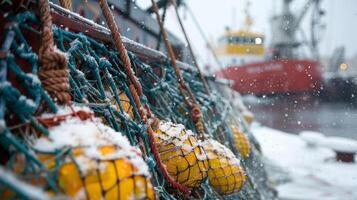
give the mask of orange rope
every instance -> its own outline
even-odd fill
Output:
[[[106,1],[100,0],[99,2],[101,7],[108,26],[112,33],[112,38],[113,36],[114,43],[119,53],[119,58],[123,61],[126,72],[129,77],[130,80],[134,85],[137,91],[140,96],[143,94],[141,86],[134,73],[132,69],[131,63],[124,45],[121,39],[121,36],[118,30],[119,30],[115,22],[109,7],[108,6]]]
[[[72,11],[72,0],[60,0],[59,3],[60,1],[60,5],[64,8],[69,10]]]
[[[71,112],[70,114],[60,115],[55,115],[54,117],[46,118],[38,118],[37,120],[47,128],[50,128],[59,125],[61,122],[66,120],[69,116],[76,117],[77,117],[83,121],[90,119],[91,119],[94,117],[93,113],[86,112],[82,110],[80,110],[76,112]]]
[[[49,4],[48,0],[39,0],[40,14],[41,21],[43,26],[42,29],[42,37],[41,46],[39,50],[39,58],[40,68],[38,74],[42,84],[47,92],[48,92],[55,101],[61,104],[67,104],[70,100],[69,87],[69,83],[67,67],[67,59],[64,53],[55,48],[53,37],[52,28],[52,21]]]
[[[196,57],[194,54],[191,44],[182,21],[178,11],[178,6],[177,8],[176,0],[171,0],[172,3],[174,7],[176,15],[177,18],[180,26],[183,33],[190,52],[190,54],[193,60],[194,65],[196,68],[200,78],[203,84],[205,90],[208,95],[210,94],[209,86],[208,85],[198,65]]]
[[[99,0],[100,5],[109,28],[111,31],[114,41],[116,47],[119,53],[119,58],[123,61],[126,73],[129,77],[130,81],[130,90],[133,96],[135,104],[139,110],[139,113],[144,122],[148,125],[147,128],[149,139],[150,148],[158,165],[166,180],[175,188],[181,191],[182,193],[187,194],[189,193],[189,190],[184,186],[175,181],[169,174],[164,164],[161,162],[158,151],[155,141],[153,128],[158,128],[158,123],[159,123],[157,118],[152,118],[150,125],[148,119],[147,121],[147,116],[153,116],[147,106],[147,115],[144,111],[144,109],[141,104],[139,96],[143,96],[141,85],[134,73],[132,69],[131,63],[124,45],[123,44],[119,30],[114,20],[113,14],[111,12],[106,0]]]
[[[179,84],[179,90],[186,104],[190,107],[191,111],[191,115],[192,119],[195,124],[196,130],[199,135],[203,140],[204,138],[204,128],[202,120],[202,114],[200,109],[197,103],[196,99],[191,90],[186,84],[184,80],[180,70],[178,66],[177,67],[176,58],[173,49],[168,38],[168,36],[160,18],[160,14],[159,14],[157,5],[155,1],[156,0],[151,0],[152,4],[152,7],[155,13],[157,21],[159,25],[164,41],[166,47],[170,58],[171,63],[174,69],[177,80]],[[185,91],[189,96],[189,97],[187,97]],[[188,100],[190,96],[191,101]]]

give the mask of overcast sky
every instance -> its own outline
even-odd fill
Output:
[[[346,56],[348,57],[357,54],[357,0],[322,0],[322,8],[327,12],[322,21],[326,24],[326,28],[321,37],[320,49],[321,55],[330,55],[336,47],[343,45],[346,47]],[[212,41],[216,41],[219,36],[224,32],[226,25],[237,29],[240,28],[244,19],[244,7],[247,0],[185,0],[196,16],[206,34]],[[250,13],[254,20],[253,30],[264,33],[267,38],[267,43],[269,43],[270,31],[269,20],[273,13],[281,10],[280,0],[251,0]],[[209,58],[209,53],[206,49],[205,45],[188,12],[181,9],[181,15],[184,19],[185,25],[197,54],[202,62],[206,63]],[[174,14],[173,7],[168,10],[165,26],[179,37],[183,39],[178,23]],[[295,0],[292,5],[292,12],[300,12],[307,0]],[[312,12],[308,12],[303,24],[303,28],[308,30],[309,17]],[[151,3],[149,0],[137,0],[143,4]],[[307,36],[311,33],[305,32]]]
[[[326,29],[321,36],[320,51],[323,56],[330,56],[335,48],[342,45],[346,47],[346,56],[349,57],[357,54],[357,0],[322,0],[322,8],[326,11],[326,15],[323,17],[323,21],[326,25]],[[197,19],[200,23],[207,36],[212,42],[216,41],[218,37],[224,33],[225,27],[229,26],[234,29],[239,29],[243,23],[244,17],[244,8],[246,4],[246,0],[185,0],[186,4],[190,7]],[[268,45],[269,43],[270,31],[269,20],[273,13],[281,10],[281,0],[251,0],[250,13],[254,20],[254,24],[252,28],[255,31],[261,32],[266,35]],[[186,29],[193,44],[195,50],[198,55],[201,62],[206,63],[210,58],[210,53],[208,52],[205,44],[187,11],[181,9],[180,11],[184,21]],[[165,26],[183,40],[184,39],[175,16],[172,6],[168,11]],[[307,0],[295,0],[292,4],[292,12],[300,12]],[[309,27],[309,16],[311,16],[311,12],[308,12],[302,26],[307,36],[310,36]],[[146,6],[150,5],[150,0],[137,0],[139,4]]]

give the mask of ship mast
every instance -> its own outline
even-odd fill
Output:
[[[251,3],[249,0],[246,2],[245,11],[244,9],[245,17],[244,26],[244,30],[249,31],[251,27],[253,24],[253,19],[250,14],[249,10],[251,5]]]
[[[272,47],[274,51],[274,58],[279,59],[283,59],[294,58],[298,56],[296,52],[297,47],[298,47],[303,43],[297,40],[296,33],[299,29],[302,21],[306,15],[307,11],[312,7],[314,7],[310,5],[315,4],[314,8],[319,10],[319,4],[322,0],[308,0],[304,5],[302,10],[297,15],[291,12],[290,6],[293,0],[283,0],[281,14],[276,15],[272,17],[271,21],[272,35]],[[311,42],[313,47],[312,51],[316,50],[316,41],[313,37]],[[311,53],[315,56],[315,51]]]

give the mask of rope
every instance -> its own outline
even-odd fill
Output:
[[[64,8],[69,10],[72,11],[72,0],[60,0],[60,5]]]
[[[40,0],[39,3],[41,19],[43,25],[42,34],[42,41],[41,46],[39,50],[39,60],[41,67],[38,73],[39,78],[42,84],[45,89],[51,96],[57,102],[61,104],[69,104],[71,97],[69,91],[70,86],[69,81],[67,68],[67,64],[68,64],[66,55],[55,47],[53,38],[52,25],[52,18],[50,13],[50,9],[48,0]],[[51,127],[57,125],[62,121],[66,119],[67,116],[55,116],[54,118],[42,119],[38,120],[47,127]],[[91,118],[92,118],[92,114],[82,111],[75,112],[71,105],[70,106],[72,111],[71,115],[79,117],[82,121]],[[71,3],[71,0],[68,0],[67,3]]]
[[[165,5],[163,9],[162,18],[162,23],[165,23],[166,16],[167,10],[168,4],[167,6],[167,2],[166,0]],[[157,47],[156,45],[156,50],[159,50],[161,45],[162,39],[162,34],[160,31],[158,38]]]
[[[48,0],[39,0],[40,14],[41,21],[43,25],[42,30],[42,37],[41,46],[39,50],[39,62],[41,66],[39,70],[38,75],[44,88],[51,96],[55,101],[61,104],[67,104],[70,100],[69,87],[69,83],[67,67],[67,59],[64,53],[58,50],[54,45],[52,29],[52,21],[49,4]]]
[[[158,165],[166,180],[175,188],[179,190],[184,194],[189,194],[189,190],[184,186],[175,181],[169,174],[165,166],[161,161],[159,156],[157,147],[155,142],[154,133],[151,125],[147,119],[147,117],[140,102],[139,96],[143,96],[141,84],[137,79],[132,69],[131,63],[128,56],[127,52],[123,44],[119,30],[115,22],[112,14],[106,0],[99,0],[99,3],[105,18],[108,26],[112,33],[115,45],[119,53],[119,58],[123,61],[126,73],[128,75],[131,82],[130,86],[130,90],[135,102],[136,106],[139,110],[140,115],[142,119],[147,125],[147,131],[149,138],[149,145],[151,150]],[[158,128],[158,119],[154,118],[152,123],[155,127],[153,128]],[[150,114],[150,110],[146,110],[149,111]]]
[[[108,26],[111,31],[114,42],[119,54],[119,58],[123,61],[126,72],[129,77],[130,80],[134,85],[137,91],[140,96],[143,94],[141,86],[139,82],[135,76],[133,71],[131,67],[131,63],[127,54],[125,47],[122,42],[120,34],[118,30],[119,30],[114,20],[114,18],[111,12],[106,0],[100,0],[99,2]]]
[[[61,115],[57,115],[53,117],[47,118],[40,118],[37,120],[47,128],[50,128],[58,125],[62,122],[66,120],[69,116],[76,117],[77,117],[83,121],[88,120],[86,119],[91,119],[95,116],[92,113],[86,112],[82,110],[78,110],[80,111],[70,113],[70,114]]]
[[[210,94],[210,91],[207,83],[198,65],[197,60],[192,47],[189,39],[184,26],[182,22],[181,18],[179,14],[178,9],[176,2],[176,0],[171,0],[172,4],[173,4],[176,15],[177,18],[180,26],[185,38],[187,44],[189,49],[190,54],[193,60],[194,66],[196,67],[199,77],[201,80],[203,84],[205,90],[207,94]]]
[[[202,114],[200,109],[197,103],[196,99],[191,90],[186,84],[179,68],[177,65],[175,56],[166,31],[163,26],[158,9],[157,5],[155,1],[156,0],[151,0],[153,9],[155,13],[164,41],[166,47],[169,55],[172,66],[173,67],[175,72],[176,78],[179,84],[179,90],[184,99],[185,103],[190,107],[191,111],[191,115],[192,119],[195,124],[195,127],[197,132],[202,139],[204,139],[204,128],[202,120]],[[187,97],[185,91],[188,93],[189,97]]]
[[[74,33],[60,28],[54,25],[53,32],[55,43],[68,57],[68,68],[71,72],[69,76],[71,87],[72,101],[80,105],[86,105],[94,111],[95,115],[103,118],[111,127],[127,136],[131,144],[135,146],[141,145],[143,152],[151,152],[150,145],[155,142],[147,137],[147,126],[142,125],[142,121],[131,120],[127,115],[127,110],[123,108],[119,94],[125,93],[129,100],[124,100],[130,103],[133,110],[133,115],[140,117],[138,109],[135,105],[133,96],[130,91],[130,85],[127,76],[121,71],[122,63],[118,58],[118,53],[115,48],[108,48],[102,42],[81,33]],[[40,27],[37,19],[33,12],[25,12],[14,15],[10,14],[4,19],[20,26],[10,26],[8,34],[12,32],[15,33],[15,38],[12,42],[5,40],[2,44],[11,43],[11,49],[5,53],[1,63],[5,62],[11,74],[15,74],[16,82],[25,90],[20,91],[16,89],[17,84],[9,85],[5,82],[0,82],[0,98],[5,99],[5,109],[0,109],[0,114],[6,110],[7,115],[14,115],[20,119],[19,124],[9,127],[7,126],[13,118],[5,117],[5,134],[0,134],[0,146],[11,154],[1,162],[14,169],[14,156],[21,154],[25,156],[27,162],[22,166],[26,169],[20,176],[27,180],[46,177],[50,190],[61,192],[62,187],[57,184],[57,175],[52,171],[43,171],[48,164],[35,158],[27,143],[23,141],[23,137],[16,137],[16,135],[22,135],[33,128],[45,135],[49,135],[47,127],[55,126],[55,120],[62,120],[63,116],[52,118],[39,119],[35,117],[40,115],[43,111],[41,102],[46,101],[47,106],[55,105],[41,84],[36,78],[38,59],[37,55],[31,47],[33,43],[27,44],[28,35],[23,35],[20,28],[37,34]],[[186,116],[187,108],[182,103],[182,98],[178,89],[174,70],[169,63],[153,62],[149,64],[141,62],[135,55],[128,52],[133,69],[140,71],[140,80],[145,80],[142,85],[144,93],[156,100],[146,103],[146,99],[139,99],[144,107],[149,105],[153,113],[163,119],[170,119],[176,123],[182,123],[192,128],[192,125]],[[190,80],[190,86],[201,106],[204,113],[204,124],[211,135],[225,144],[231,140],[229,136],[230,130],[225,128],[230,116],[240,115],[233,111],[231,106],[226,99],[215,96],[210,97],[202,93],[203,87],[196,72],[190,73],[183,73],[185,80]],[[274,199],[266,181],[266,173],[261,165],[261,157],[254,148],[252,152],[255,155],[243,161],[243,166],[247,166],[251,170],[246,170],[247,174],[252,176],[252,182],[245,187],[237,195],[226,197],[232,199],[259,199],[260,194],[267,199]],[[146,161],[151,170],[156,169],[157,173],[153,172],[153,181],[155,185],[155,190],[163,199],[175,199],[183,197],[175,192],[176,198],[168,193],[168,181],[163,181],[162,172],[152,157],[147,157]],[[205,182],[195,190],[192,197],[209,199],[220,198]],[[56,157],[55,168],[59,169],[67,159],[74,157],[73,153],[68,148],[54,152],[48,152],[51,156]],[[16,63],[19,59],[24,60],[32,69],[32,73],[22,71],[22,64]],[[211,105],[217,106],[219,115],[213,115]],[[165,74],[157,74],[156,68],[165,68]],[[115,100],[120,109],[112,107],[113,103],[107,100]],[[76,113],[79,118],[85,120],[86,114]],[[106,99],[100,98],[104,91]],[[242,127],[242,121],[235,120]],[[108,190],[103,190],[103,197]],[[102,80],[104,88],[99,85]],[[216,90],[214,83],[211,89]],[[150,125],[154,130],[154,122]],[[88,61],[94,61],[90,66]],[[10,78],[10,84],[15,80]],[[41,124],[45,127],[35,127]],[[100,77],[97,77],[97,73],[98,69]],[[133,83],[131,87],[135,91]],[[42,166],[40,170],[37,166]]]
[[[146,123],[149,116],[149,118],[153,117],[153,116],[150,109],[147,105],[145,105],[146,113],[145,115],[145,112],[142,108],[139,97],[140,98],[145,98],[142,89],[142,87],[135,74],[132,68],[131,62],[124,45],[121,39],[121,34],[120,36],[119,30],[115,22],[114,18],[108,5],[106,1],[106,0],[102,1],[102,0],[99,1],[101,7],[108,26],[111,31],[115,45],[118,51],[120,60],[122,60],[126,73],[129,77],[130,81],[130,85],[132,84],[135,88],[135,96],[134,100],[139,109],[139,112],[142,118],[145,123]],[[157,121],[154,119],[152,119],[152,121]]]

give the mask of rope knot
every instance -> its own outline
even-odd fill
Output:
[[[69,83],[67,67],[67,58],[65,54],[57,49],[54,44],[53,38],[52,27],[52,21],[49,4],[48,0],[40,0],[39,3],[41,19],[43,25],[42,30],[42,37],[41,46],[39,50],[39,62],[41,66],[38,74],[42,84],[45,89],[51,96],[56,101],[61,104],[67,104],[70,100],[69,87]]]
[[[202,116],[201,110],[200,109],[198,105],[193,105],[192,109],[191,110],[191,116],[194,123],[195,121],[195,123],[199,121],[200,121],[200,120]]]
[[[154,118],[150,118],[150,125],[154,132],[156,132],[159,128],[160,124],[160,120],[156,117],[152,117]]]
[[[204,139],[204,125],[202,121],[202,114],[200,109],[198,105],[196,104],[192,107],[191,111],[191,115],[192,119],[195,124],[195,127],[198,134],[201,139]]]
[[[93,113],[87,112],[83,110],[78,110],[80,111],[73,112],[69,114],[59,115],[55,115],[54,117],[44,118],[38,118],[38,121],[47,128],[52,128],[50,127],[58,126],[61,122],[65,121],[68,117],[77,117],[81,120],[83,121],[92,119],[93,117]]]
[[[41,67],[38,73],[39,78],[42,84],[45,89],[51,96],[54,100],[59,102],[59,103],[63,104],[67,103],[70,99],[69,88],[70,88],[68,76],[67,65],[67,59],[65,54],[53,48],[47,48],[46,51],[42,51],[39,57]]]
[[[81,119],[83,121],[85,121],[93,118],[93,116],[94,118],[93,113],[88,112],[81,110],[80,110],[76,112],[75,111],[74,115]]]

